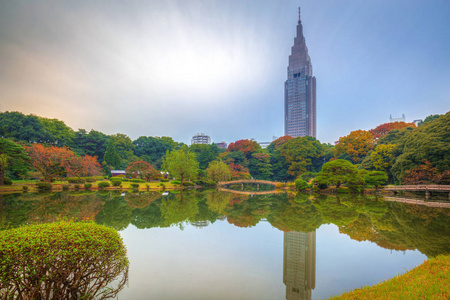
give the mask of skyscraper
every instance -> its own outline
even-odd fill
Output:
[[[296,137],[308,135],[316,138],[316,79],[313,75],[311,60],[308,51],[303,34],[303,29],[300,16],[300,7],[299,9],[299,18],[297,28],[297,34],[294,40],[294,44],[291,50],[291,54],[289,57],[289,65],[287,69],[287,79],[285,83],[285,107],[284,134]]]

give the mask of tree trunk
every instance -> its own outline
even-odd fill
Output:
[[[0,186],[3,186],[4,184],[4,175],[5,171],[6,170],[2,169],[0,171]]]

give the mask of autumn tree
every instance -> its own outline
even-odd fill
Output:
[[[15,175],[22,175],[26,174],[28,167],[28,157],[24,151],[23,147],[9,140],[4,138],[0,138],[0,185],[4,185],[4,180],[5,172],[11,173]]]
[[[227,149],[227,152],[230,152],[241,151],[247,159],[251,159],[251,154],[255,152],[256,150],[261,149],[261,148],[257,142],[252,140],[245,139],[243,140],[239,140],[233,143],[230,143]]]
[[[369,130],[369,132],[373,134],[373,135],[376,140],[385,135],[389,132],[389,131],[394,130],[402,129],[406,127],[416,127],[414,123],[396,122],[388,122],[390,123],[385,123],[380,125],[373,129]]]
[[[358,130],[356,131],[352,131],[349,135],[340,138],[338,143],[335,147],[335,158],[349,158],[352,162],[356,164],[360,163],[363,158],[373,149],[375,141],[374,136],[370,132],[362,130]]]
[[[232,176],[232,179],[250,179],[251,177],[248,168],[238,164],[231,163],[229,166]]]
[[[41,173],[45,181],[50,181],[57,178],[61,178],[67,176],[81,176],[98,175],[100,172],[100,166],[94,157],[89,156],[81,158],[76,156],[72,151],[65,147],[58,147],[52,146],[46,147],[41,144],[33,144],[30,146],[25,146],[25,152],[29,155],[32,166]]]
[[[289,140],[293,138],[292,137],[288,135],[286,135],[281,137],[280,137],[273,141],[272,142],[267,148],[267,151],[270,153],[272,153],[281,146]]]
[[[405,175],[402,180],[402,184],[437,184],[441,183],[441,179],[445,176],[448,176],[449,171],[448,170],[441,173],[437,168],[433,166],[431,162],[427,160],[425,160],[418,166],[410,170],[407,170]]]
[[[195,179],[197,175],[198,171],[198,163],[196,160],[195,153],[189,152],[187,146],[183,146],[178,150],[174,150],[171,152],[167,151],[165,157],[163,161],[163,169],[171,175],[181,179],[181,184],[182,186],[185,179]]]
[[[221,161],[213,161],[211,162],[210,162],[208,167],[206,170],[208,178],[216,182],[222,181],[226,181],[231,179],[231,172],[229,168],[226,164]]]
[[[144,180],[148,181],[152,178],[154,178],[159,175],[159,172],[153,168],[151,164],[147,162],[143,161],[134,161],[136,162],[131,162],[125,170],[127,174],[136,174],[140,177],[146,179]]]

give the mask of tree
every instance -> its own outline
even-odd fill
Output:
[[[100,173],[99,165],[95,157],[90,157],[90,156],[82,158],[78,157],[69,149],[65,147],[58,147],[52,146],[46,147],[41,144],[33,144],[30,146],[25,146],[25,152],[29,155],[32,166],[41,173],[45,181],[51,181],[57,178],[61,178],[67,176],[72,176],[95,175]]]
[[[373,129],[369,130],[369,132],[373,134],[374,138],[377,140],[381,137],[387,134],[389,131],[394,130],[402,129],[406,127],[410,127],[414,128],[416,127],[414,123],[396,122],[388,122],[390,123],[385,123],[380,125]]]
[[[371,171],[364,176],[364,180],[366,184],[375,186],[375,187],[377,190],[379,186],[384,185],[387,183],[388,179],[388,177],[386,173],[382,171]]]
[[[393,154],[394,148],[395,150],[396,145],[392,144],[379,144],[381,145],[377,145],[375,149],[371,152],[370,157],[373,167],[377,170],[388,172],[393,164],[395,160],[395,156]]]
[[[291,139],[292,139],[292,137],[288,135],[287,135],[280,137],[275,140],[267,147],[267,151],[270,153],[272,153],[286,142]]]
[[[43,143],[53,142],[54,138],[44,127],[37,116],[31,115],[27,116],[19,112],[4,112],[0,114],[0,136],[6,138],[16,141],[34,142]]]
[[[307,136],[290,139],[277,149],[274,154],[276,156],[278,155],[284,157],[284,161],[288,168],[287,172],[295,178],[304,172],[309,171],[319,171],[324,161],[325,147],[319,141],[312,137]]]
[[[337,189],[344,183],[350,184],[357,184],[362,181],[355,166],[347,160],[337,159],[332,161],[328,162],[323,165],[322,169],[315,178],[315,182],[319,184],[323,183],[328,184],[335,184]]]
[[[208,178],[216,182],[223,181],[227,181],[231,179],[232,175],[228,165],[227,165],[221,161],[213,161],[211,162],[210,162],[208,167],[206,170]]]
[[[434,168],[430,161],[425,160],[422,164],[410,170],[407,170],[405,175],[402,180],[403,184],[448,184],[448,179],[446,178],[450,175],[450,171],[448,170],[441,172],[435,167]]]
[[[230,152],[241,151],[247,159],[251,159],[251,154],[255,152],[256,150],[261,149],[261,148],[257,142],[252,140],[245,139],[243,140],[239,140],[233,143],[230,143],[227,149],[227,152]]]
[[[74,135],[74,131],[63,122],[57,119],[51,119],[40,117],[38,117],[45,130],[49,132],[52,136],[52,140],[51,143],[60,146],[72,146]]]
[[[216,144],[206,145],[208,144],[194,144],[189,147],[189,150],[195,154],[196,158],[199,163],[199,168],[205,170],[208,166],[208,164],[217,158],[219,154],[220,150],[217,146]]]
[[[420,126],[426,123],[434,120],[437,119],[443,115],[441,114],[437,114],[433,115],[430,115],[425,118],[424,121],[420,122],[419,125]]]
[[[362,130],[358,130],[356,131],[352,131],[349,135],[340,138],[338,143],[335,147],[335,158],[346,158],[347,155],[352,162],[358,164],[367,155],[369,151],[373,149],[375,141],[374,136],[370,132]]]
[[[111,139],[108,143],[104,156],[103,160],[105,161],[107,165],[111,166],[115,169],[119,169],[121,165],[121,159],[115,148],[114,141]]]
[[[25,175],[27,172],[29,159],[24,150],[23,147],[9,140],[4,138],[0,138],[0,185],[4,185],[4,180],[5,172],[8,172],[14,175]]]
[[[253,153],[249,163],[249,171],[252,176],[253,177],[257,179],[270,180],[272,175],[273,175],[272,170],[272,166],[270,163],[270,156],[269,154],[261,153]]]
[[[91,130],[88,134],[85,129],[80,129],[74,133],[73,142],[74,148],[73,146],[74,152],[78,155],[88,155],[97,157],[100,163],[102,163],[108,143],[110,137],[99,131]]]
[[[195,157],[195,153],[189,152],[187,146],[183,146],[180,150],[174,150],[171,152],[167,151],[166,156],[163,160],[163,169],[168,172],[172,176],[180,178],[182,186],[185,179],[195,179],[197,175],[198,163]]]
[[[423,124],[412,131],[396,142],[397,145],[396,150],[399,154],[392,166],[391,171],[397,180],[402,181],[403,177],[406,176],[406,172],[415,168],[421,165],[426,161],[430,162],[432,167],[436,167],[440,173],[449,170],[450,162],[450,153],[449,149],[450,141],[450,112],[447,112],[446,114],[438,118]]]
[[[153,168],[151,164],[147,162],[143,161],[134,161],[136,162],[131,162],[125,170],[127,174],[136,174],[147,181],[158,176],[159,172]]]
[[[295,182],[295,187],[297,191],[302,191],[308,188],[309,186],[307,182],[301,178],[298,178]]]
[[[143,158],[145,156],[149,157],[149,162],[151,162],[156,169],[160,169],[162,162],[162,158],[168,150],[171,151],[176,148],[174,146],[175,142],[171,141],[166,138],[152,137],[141,136],[137,140],[133,141],[134,146],[135,146],[134,150],[134,154],[139,157]]]

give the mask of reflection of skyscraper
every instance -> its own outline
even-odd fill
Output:
[[[316,231],[307,233],[290,231],[292,232],[284,232],[284,244],[283,267],[283,281],[286,286],[286,300],[298,300],[311,299],[311,290],[315,288],[316,240]]]

